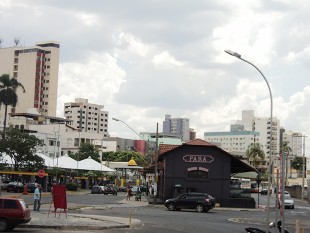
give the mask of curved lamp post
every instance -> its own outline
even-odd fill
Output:
[[[154,181],[154,185],[156,188],[157,190],[157,183],[156,179],[157,175],[157,167],[158,151],[158,122],[157,124],[157,131],[156,140],[157,138],[156,144],[155,165],[154,171],[155,175]],[[128,124],[121,120],[117,118],[112,118],[112,120],[121,122],[127,126],[129,128],[143,140],[147,145],[147,155],[149,152],[149,143],[139,134],[131,127]],[[157,201],[156,199],[156,195],[154,195],[154,203],[155,205]],[[146,162],[141,156],[140,157]]]
[[[269,162],[268,181],[267,200],[267,212],[266,227],[266,231],[267,233],[269,228],[270,208],[270,194],[271,187],[270,189],[271,177],[271,169],[272,159],[271,161],[272,151],[272,127],[273,107],[273,101],[271,89],[268,82],[266,78],[260,69],[250,62],[242,58],[241,55],[236,52],[229,50],[225,50],[225,52],[232,56],[236,57],[241,60],[249,64],[255,68],[262,76],[267,84],[270,96],[270,132],[269,151]],[[282,223],[282,226],[284,226],[284,223]]]

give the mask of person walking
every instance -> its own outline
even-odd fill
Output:
[[[38,184],[34,192],[34,206],[33,211],[38,211],[40,210],[41,202],[41,186],[42,185]]]
[[[127,195],[126,200],[130,200],[131,194],[131,189],[129,185],[127,187]]]

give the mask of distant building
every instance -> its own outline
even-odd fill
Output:
[[[183,142],[186,142],[190,140],[190,136],[189,119],[187,118],[171,118],[171,115],[165,115],[165,121],[163,121],[163,133],[165,134],[169,134],[171,133],[176,135],[180,137]]]
[[[25,93],[22,92],[22,89],[17,89],[18,103],[15,109],[9,109],[8,114],[12,112],[19,113],[26,113],[28,110],[33,108],[37,110],[40,114],[48,116],[56,116],[57,102],[58,79],[59,61],[59,53],[60,43],[53,41],[47,41],[38,43],[34,46],[29,46],[25,47],[19,46],[19,41],[16,39],[16,46],[7,48],[0,48],[0,75],[5,74],[9,74],[11,78],[15,78],[25,87]],[[0,123],[2,126],[4,117],[4,107],[0,111],[1,118]],[[9,122],[14,119],[9,119]]]
[[[255,142],[259,143],[259,134],[258,132],[250,131],[231,131],[229,132],[205,132],[204,135],[204,140],[219,147],[227,152],[237,156],[240,157],[245,157],[245,154],[247,149],[250,144]]]
[[[271,126],[270,118],[266,117],[254,117],[254,110],[246,110],[242,112],[242,120],[239,120],[230,126],[230,132],[204,132],[204,138],[205,140],[218,146],[229,153],[236,155],[245,159],[246,151],[251,143],[259,143],[262,147],[265,154],[265,161],[256,162],[257,169],[261,171],[266,171],[268,167],[270,142],[270,124]],[[279,155],[280,131],[280,124],[276,117],[273,117],[272,127],[272,139],[271,143],[273,156],[277,156],[275,158]]]
[[[237,124],[239,128],[243,125],[245,131],[252,131],[259,132],[259,142],[263,147],[263,149],[265,153],[266,158],[269,157],[270,137],[270,130],[271,124],[270,117],[255,117],[254,114],[254,110],[243,110],[242,113],[242,120],[237,121]],[[276,118],[278,117],[273,117],[272,122],[272,138],[271,143],[273,155],[279,155],[280,133],[280,121]]]
[[[88,99],[79,98],[75,98],[75,102],[65,103],[64,106],[64,117],[69,120],[73,121],[69,124],[73,127],[79,129],[83,132],[98,133],[103,135],[103,137],[109,137],[108,128],[108,112],[103,110],[104,106],[102,105],[88,103]]]
[[[296,132],[288,131],[283,133],[283,142],[288,142],[288,145],[291,149],[290,155],[296,157],[302,157],[303,155],[303,136],[301,132]]]

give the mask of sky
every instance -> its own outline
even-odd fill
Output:
[[[256,117],[271,117],[270,96],[267,84],[260,72],[247,63],[225,53],[226,49],[236,51],[253,64],[264,74],[270,86],[273,103],[273,116],[280,120],[280,127],[306,135],[306,156],[310,156],[310,84],[309,80],[310,68],[310,1],[306,0],[243,0],[238,1],[224,0],[112,0],[94,0],[90,1],[80,0],[69,1],[63,0],[0,0],[0,36],[2,47],[13,47],[15,38],[20,38],[20,46],[31,46],[38,42],[52,40],[60,42],[60,56],[57,116],[63,117],[63,103],[74,102],[75,98],[86,98],[91,103],[104,105],[104,110],[109,112],[109,132],[111,136],[135,139],[140,137],[133,132],[156,132],[157,122],[160,133],[166,115],[176,118],[180,117],[190,119],[190,125],[197,133],[197,138],[203,139],[204,132],[229,131],[231,124],[241,119],[242,110],[254,110]],[[120,119],[130,126],[134,131],[121,122],[112,121],[112,117]]]

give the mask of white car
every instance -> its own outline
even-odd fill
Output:
[[[289,195],[284,195],[284,208],[287,208],[294,209],[294,199]],[[279,205],[280,203],[279,208],[280,208],[281,203],[282,205],[282,201],[283,200],[279,199]]]

